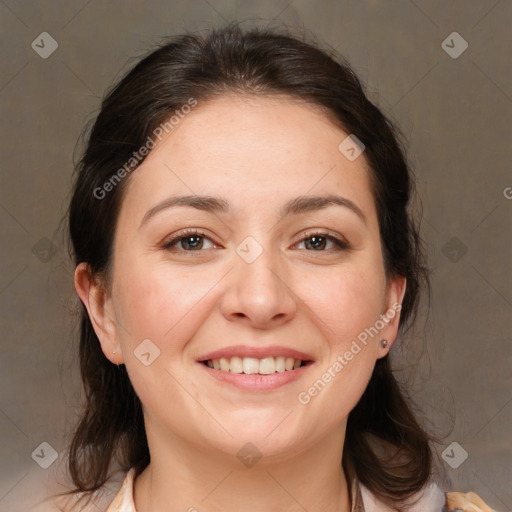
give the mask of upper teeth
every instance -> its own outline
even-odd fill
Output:
[[[258,374],[268,375],[277,372],[282,372],[299,368],[303,360],[295,359],[291,357],[277,356],[279,357],[268,357],[260,359],[249,357],[242,357],[222,358],[205,361],[208,366],[217,370],[226,371],[233,373]]]

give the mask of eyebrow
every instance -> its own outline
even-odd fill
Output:
[[[280,209],[279,216],[284,217],[293,214],[299,214],[319,210],[327,207],[331,205],[336,205],[344,207],[352,211],[367,225],[367,220],[365,214],[355,203],[348,199],[337,195],[330,194],[319,196],[300,196],[289,201]],[[185,206],[212,213],[229,213],[229,204],[227,200],[211,196],[205,196],[189,195],[169,198],[156,205],[146,212],[141,222],[140,227],[144,224],[152,217],[163,210],[178,206]]]

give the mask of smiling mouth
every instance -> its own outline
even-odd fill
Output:
[[[224,372],[239,374],[248,374],[271,375],[275,373],[281,373],[295,370],[312,363],[312,361],[308,361],[297,359],[290,357],[279,356],[275,357],[266,357],[261,359],[250,357],[240,357],[222,358],[206,360],[201,362],[210,368]]]

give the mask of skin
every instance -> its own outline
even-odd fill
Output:
[[[75,286],[88,311],[106,357],[115,364],[125,364],[135,389],[142,402],[151,459],[149,467],[135,480],[134,495],[137,512],[184,511],[193,507],[202,511],[346,511],[350,510],[348,488],[341,461],[347,416],[363,393],[377,359],[388,354],[380,342],[385,338],[391,346],[398,333],[399,313],[373,338],[306,406],[298,401],[299,393],[307,390],[350,346],[357,336],[403,299],[406,278],[385,279],[377,216],[364,154],[351,163],[337,148],[348,134],[332,123],[321,111],[288,98],[225,96],[198,105],[151,153],[129,179],[118,220],[113,253],[113,269],[108,284],[92,279],[84,263],[76,269]],[[301,378],[269,392],[245,391],[217,381],[195,361],[212,350],[240,344],[256,346],[283,345],[311,354],[314,361]],[[352,200],[365,214],[366,224],[349,208],[334,205],[308,212],[279,217],[281,205],[298,196],[336,194]],[[224,198],[229,204],[229,213],[212,213],[185,206],[163,209],[141,224],[146,212],[164,200],[179,195],[206,195]],[[205,231],[203,250],[187,251],[179,241],[174,248],[162,248],[166,241],[187,227]],[[331,241],[317,251],[311,245],[311,233],[327,231],[349,242],[349,249],[339,250]],[[246,263],[235,250],[248,235],[254,238],[264,251],[253,263]],[[143,339],[149,339],[160,349],[160,356],[146,367],[133,353]],[[236,453],[249,441],[264,455],[251,469],[242,464]]]

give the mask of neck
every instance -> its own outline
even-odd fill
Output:
[[[239,511],[254,512],[264,510],[270,512],[284,511],[291,512],[350,512],[349,490],[341,463],[344,429],[337,429],[319,443],[288,457],[263,457],[251,467],[245,465],[236,457],[224,453],[201,450],[176,438],[162,442],[148,436],[151,459],[151,463],[134,482],[134,499],[136,512],[221,512]]]

